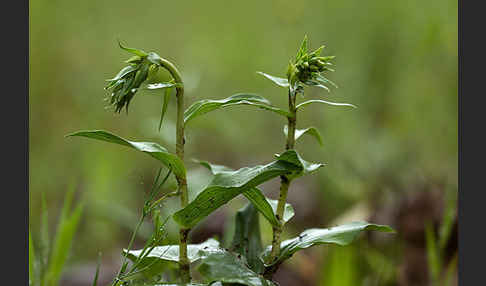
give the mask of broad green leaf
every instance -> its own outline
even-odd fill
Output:
[[[275,215],[276,213],[271,204],[269,199],[267,199],[259,188],[253,187],[255,188],[250,188],[243,191],[243,194],[257,209],[273,226],[279,226],[280,224],[278,220]]]
[[[243,194],[257,209],[268,221],[273,226],[279,226],[280,224],[276,216],[276,212],[277,208],[278,200],[273,200],[265,197],[259,188],[252,188],[244,191],[243,190]],[[283,219],[283,225],[294,216],[294,211],[292,206],[288,203],[285,204]]]
[[[191,263],[195,262],[205,256],[209,253],[216,251],[220,251],[219,244],[217,240],[213,239],[209,239],[203,243],[197,244],[189,244],[187,247],[187,252],[188,258]],[[158,246],[153,249],[144,259],[150,258],[154,258],[163,260],[167,261],[178,262],[179,260],[179,245],[166,245],[164,246]],[[131,260],[135,261],[135,259],[141,255],[143,250],[132,250],[128,252],[128,256]],[[126,248],[122,251],[126,254]]]
[[[303,102],[297,105],[296,108],[297,109],[298,109],[306,105],[313,103],[321,103],[336,106],[347,106],[355,108],[357,108],[356,106],[351,104],[345,103],[337,103],[328,101],[320,100],[309,100],[304,102]]]
[[[250,269],[257,273],[263,273],[264,267],[262,261],[258,258],[263,249],[261,238],[259,218],[259,213],[253,204],[249,203],[237,212],[235,218],[235,230],[230,250],[246,257]]]
[[[261,276],[257,274],[246,266],[244,258],[240,255],[235,254],[225,251],[213,253],[202,259],[201,263],[197,269],[208,282],[219,281],[225,283],[237,283],[250,286],[266,286],[270,284]]]
[[[95,130],[91,131],[80,131],[67,135],[67,137],[76,136],[85,137],[98,140],[117,144],[125,146],[142,152],[147,154],[163,163],[167,167],[172,169],[172,170],[177,177],[184,176],[186,172],[183,162],[174,154],[170,153],[164,148],[156,143],[150,142],[139,142],[129,141],[125,139],[113,134],[106,131],[100,130]]]
[[[279,222],[276,216],[276,210],[278,201],[269,199],[265,197],[260,189],[256,188],[251,188],[244,191],[243,190],[243,194],[257,209],[273,226],[279,226]],[[233,172],[234,170],[226,166],[220,165],[212,164],[206,161],[193,160],[202,165],[210,170],[213,175],[223,172]],[[293,208],[290,204],[286,204],[284,214],[284,223],[288,221],[294,214]]]
[[[321,167],[325,165],[326,164],[320,163],[314,163],[306,161],[303,159],[301,157],[295,150],[290,150],[278,155],[277,153],[275,156],[278,160],[290,163],[296,166],[299,166],[299,171],[297,172],[293,172],[290,176],[286,176],[291,179],[302,176],[303,175],[311,173],[315,171]]]
[[[390,226],[373,224],[361,221],[358,221],[334,227],[322,229],[314,228],[316,229],[309,229],[303,232],[297,237],[282,242],[280,255],[269,265],[280,263],[289,258],[296,252],[302,249],[305,249],[315,245],[324,244],[335,244],[343,246],[347,245],[354,241],[357,236],[363,231],[368,230],[372,230],[384,232],[395,232]],[[262,256],[263,261],[267,261],[269,255],[271,250],[271,246],[268,246]]]
[[[61,220],[57,229],[52,249],[52,252],[49,260],[49,264],[47,272],[47,277],[48,285],[57,285],[61,277],[62,272],[73,242],[74,236],[79,224],[83,210],[83,203],[80,203],[73,211],[71,215],[67,215],[67,211],[61,216]],[[73,198],[68,195],[65,202],[69,207],[71,202],[67,201]]]
[[[247,167],[231,172],[222,172],[215,175],[210,183],[189,205],[175,213],[173,217],[176,222],[182,226],[190,228],[217,209],[244,191],[255,187],[264,182],[281,175],[286,175],[292,177],[296,177],[309,172],[313,171],[322,166],[322,164],[315,164],[304,161],[300,157],[294,150],[289,150],[277,157],[277,160],[266,165],[258,165],[254,167]]]
[[[129,48],[122,45],[120,41],[118,39],[118,41],[120,48],[128,52],[141,57],[146,57],[148,54],[145,52],[141,50],[133,48]]]
[[[219,173],[215,175],[211,182],[189,205],[175,213],[173,217],[176,222],[182,226],[187,227],[191,227],[220,207],[241,193],[246,189],[250,189],[266,181],[278,176],[289,173],[296,170],[295,166],[277,161],[266,165],[260,165],[253,167],[243,168],[237,171]]]
[[[295,132],[295,140],[297,141],[302,135],[306,134],[311,136],[315,138],[321,146],[323,145],[322,138],[318,130],[314,127],[308,127],[310,128],[302,129],[296,129]],[[288,137],[288,127],[289,126],[285,125],[283,130],[286,137],[287,135]]]
[[[33,240],[31,235],[30,228],[29,229],[29,285],[34,285],[36,284],[36,280],[35,273],[36,273],[35,266],[35,252]]]
[[[206,168],[214,175],[218,173],[225,172],[230,172],[234,171],[234,170],[226,166],[222,165],[213,164],[206,161],[201,160],[193,159],[194,162],[199,164]]]
[[[267,110],[272,111],[284,116],[288,116],[288,112],[279,108],[270,105],[269,101],[263,97],[257,95],[251,94],[246,94],[242,93],[240,94],[236,94],[227,98],[219,100],[212,100],[206,99],[193,103],[189,108],[185,110],[184,115],[184,119],[185,125],[191,120],[199,116],[218,109],[232,106],[241,105],[248,105],[253,106]]]
[[[261,75],[262,75],[276,84],[282,87],[287,87],[289,86],[288,79],[284,78],[277,77],[261,72],[258,71],[257,73]]]

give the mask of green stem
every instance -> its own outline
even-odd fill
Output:
[[[184,88],[180,72],[177,69],[172,63],[160,57],[159,64],[169,71],[175,82],[181,84],[176,87],[177,109],[176,134],[176,154],[183,162],[184,156],[184,146],[185,142],[184,135]],[[181,228],[180,231],[179,260],[180,273],[181,277],[181,282],[186,283],[190,282],[191,279],[190,274],[190,269],[189,260],[187,256],[187,240],[190,229],[188,228]],[[185,174],[184,175],[176,177],[178,184],[181,201],[181,206],[182,208],[186,207],[188,203],[187,180]]]
[[[184,91],[183,87],[176,87],[177,93],[177,107],[176,140],[176,153],[179,158],[183,161],[184,157],[184,146],[185,142],[184,135],[184,99],[183,95]],[[190,263],[187,254],[187,240],[190,229],[188,228],[180,228],[180,244],[179,263],[181,279],[182,283],[188,283],[191,281],[190,272]],[[177,179],[179,187],[179,191],[181,198],[181,207],[183,208],[188,205],[188,201],[187,180],[185,174],[183,176],[179,176]],[[177,78],[175,82],[178,82]]]
[[[283,217],[287,196],[291,181],[286,175],[282,175],[281,180],[280,193],[277,206],[277,212],[276,216],[279,222],[279,226],[273,226],[273,232],[272,247],[269,260],[268,262],[270,263],[276,259],[280,253],[281,236],[283,229]],[[295,141],[296,117],[296,94],[289,91],[289,108],[290,116],[287,117],[288,121],[288,131],[286,144],[285,149],[287,150],[294,149]],[[271,272],[273,273],[276,269]]]
[[[180,83],[180,86],[176,87],[177,109],[176,134],[176,154],[183,162],[184,156],[184,146],[185,142],[184,135],[184,89],[182,79],[179,72],[175,66],[168,61],[161,59],[160,64],[170,72],[176,83]],[[190,269],[189,260],[187,254],[187,240],[190,229],[186,228],[180,228],[179,263],[181,279],[181,282],[186,283],[190,282],[191,279],[190,274]],[[188,201],[187,180],[185,174],[176,178],[178,183],[181,200],[181,208],[187,207]]]
[[[146,216],[145,212],[144,211],[142,215],[141,215],[139,220],[132,235],[128,245],[127,250],[123,256],[124,256],[122,263],[122,265],[119,271],[112,284],[112,286],[119,285],[119,280],[118,280],[122,274],[122,271],[126,262],[128,254],[130,251],[132,247],[136,236]]]

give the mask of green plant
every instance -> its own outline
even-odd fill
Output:
[[[42,204],[41,227],[40,239],[39,243],[35,245],[29,228],[29,285],[36,286],[53,286],[58,285],[60,279],[67,259],[70,252],[75,233],[79,225],[83,209],[83,203],[78,204],[72,211],[71,209],[74,193],[74,189],[70,189],[67,193],[64,202],[53,243],[51,244],[49,238],[47,205],[44,194],[42,197]]]
[[[433,225],[429,222],[425,222],[425,236],[428,267],[429,277],[431,285],[453,285],[453,276],[457,266],[457,251],[446,266],[447,260],[444,258],[448,240],[452,234],[454,220],[457,215],[457,191],[449,189],[446,190],[445,199],[446,203],[442,220],[440,224],[438,233],[434,230]]]
[[[337,103],[321,100],[310,100],[297,104],[297,97],[304,94],[305,86],[315,86],[329,90],[326,84],[335,85],[321,74],[331,70],[330,56],[320,57],[323,47],[309,53],[305,38],[294,62],[290,62],[286,79],[260,73],[278,85],[288,89],[288,111],[274,106],[266,99],[256,94],[241,93],[219,100],[206,99],[195,102],[184,111],[184,86],[181,75],[174,65],[153,52],[149,53],[120,45],[119,47],[135,55],[127,61],[128,66],[122,69],[109,83],[107,87],[111,92],[108,100],[118,113],[124,108],[128,111],[129,104],[140,89],[165,89],[159,126],[160,130],[171,96],[171,90],[176,89],[177,109],[176,150],[175,155],[156,143],[130,141],[108,132],[100,130],[76,132],[67,136],[80,136],[122,145],[145,153],[158,160],[169,170],[165,179],[159,184],[155,183],[142,211],[142,215],[127,249],[123,251],[124,262],[112,285],[124,285],[130,283],[183,283],[179,285],[199,285],[192,282],[190,264],[199,264],[197,270],[202,277],[201,285],[274,285],[272,276],[281,264],[296,252],[314,245],[329,243],[341,245],[349,245],[363,230],[393,231],[390,227],[363,222],[356,222],[327,229],[309,229],[294,238],[283,241],[281,235],[284,224],[290,220],[294,214],[292,206],[285,202],[292,180],[318,170],[323,164],[306,162],[294,148],[295,141],[304,134],[311,135],[321,142],[321,138],[317,128],[297,129],[297,111],[312,103],[321,103],[339,106],[353,106],[349,104]],[[209,169],[213,176],[211,182],[200,191],[194,200],[188,201],[186,174],[187,170],[184,161],[184,130],[188,123],[198,117],[212,111],[237,105],[246,105],[273,112],[287,119],[288,124],[284,129],[287,138],[285,151],[275,156],[274,160],[266,164],[234,170],[228,167],[203,161],[196,161]],[[244,195],[250,203],[236,213],[235,230],[230,249],[224,249],[216,239],[210,239],[199,244],[187,244],[190,229],[214,211],[240,194]],[[180,240],[178,245],[162,245],[161,225],[156,224],[154,235],[142,250],[131,250],[133,239],[142,221],[151,213],[154,221],[161,221],[154,213],[167,196],[180,196],[181,209],[172,214],[172,219],[180,225]],[[278,200],[267,199],[257,186],[276,177],[281,177],[281,192]],[[273,244],[264,248],[261,241],[259,226],[259,212],[273,226]],[[171,173],[175,176],[179,188],[175,191],[155,200],[159,189]],[[171,81],[159,83],[147,83],[148,76],[162,67],[172,75]],[[143,280],[134,280],[132,274],[146,273]],[[174,264],[178,267],[177,278],[170,277]],[[130,268],[126,261],[128,257],[133,263]]]

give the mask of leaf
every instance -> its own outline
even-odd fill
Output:
[[[158,89],[162,89],[176,87],[180,87],[181,85],[180,83],[164,82],[162,83],[157,83],[149,84],[145,87],[150,90]]]
[[[335,83],[323,76],[321,75],[323,74],[318,73],[316,76],[316,80],[317,80],[325,84],[327,84],[327,83],[332,85],[336,88],[338,88],[338,87]]]
[[[323,229],[313,228],[315,229],[309,229],[303,232],[297,237],[282,242],[280,254],[269,266],[280,263],[289,258],[296,252],[302,249],[305,249],[315,245],[324,244],[335,244],[343,246],[347,245],[354,241],[357,236],[363,231],[368,230],[372,230],[384,232],[395,232],[390,226],[373,224],[361,221],[356,222],[352,222],[344,225]],[[267,261],[269,255],[271,250],[271,246],[268,246],[262,256],[263,261]]]
[[[217,240],[211,238],[202,243],[198,244],[189,244],[187,247],[187,255],[190,262],[191,263],[195,262],[204,257],[209,253],[216,251],[220,251],[219,244]],[[164,246],[158,246],[153,249],[144,259],[150,258],[154,258],[163,260],[167,261],[178,262],[179,260],[179,245],[166,245]],[[134,261],[137,257],[141,255],[143,250],[132,250],[128,252],[128,258]],[[126,248],[122,251],[126,254]]]
[[[299,166],[299,172],[295,172],[288,176],[286,176],[290,179],[296,178],[306,174],[312,173],[321,167],[325,165],[326,164],[320,163],[314,163],[306,161],[303,159],[301,157],[295,150],[290,150],[285,152],[280,155],[276,154],[275,157],[279,160],[287,162],[297,166]]]
[[[260,189],[253,187],[255,188],[250,188],[243,191],[243,195],[247,198],[268,221],[272,226],[279,226],[280,224],[278,220],[275,215],[276,211],[269,202],[270,200],[265,197]]]
[[[222,165],[213,164],[206,161],[201,160],[193,159],[194,162],[199,164],[208,169],[214,175],[218,173],[225,172],[230,172],[234,171],[234,170],[226,166]]]
[[[296,108],[297,109],[306,105],[313,103],[321,103],[336,106],[347,106],[355,108],[357,108],[356,106],[351,104],[345,103],[338,103],[321,100],[309,100],[304,102],[303,102],[297,105]]]
[[[167,110],[171,92],[173,87],[179,87],[183,86],[179,83],[169,82],[161,82],[163,83],[158,83],[148,84],[145,88],[150,90],[161,89],[165,89],[165,93],[164,94],[162,107],[160,120],[159,123],[158,130],[160,131],[163,121],[163,119]]]
[[[172,170],[177,177],[185,176],[186,171],[182,160],[174,154],[170,153],[164,148],[156,143],[150,142],[139,142],[129,141],[125,139],[113,134],[106,131],[100,130],[95,130],[91,131],[80,131],[70,134],[66,135],[66,137],[76,136],[85,137],[98,140],[117,144],[129,147],[147,154],[163,163],[167,167],[172,169]]]
[[[136,66],[131,65],[125,67],[121,70],[120,71],[114,78],[106,80],[107,81],[111,82],[115,82],[121,79],[128,74],[137,70],[139,68]],[[106,89],[110,88],[112,85],[111,83]]]
[[[249,268],[257,273],[263,273],[264,267],[262,261],[258,258],[263,249],[261,238],[259,218],[259,213],[253,204],[249,203],[237,212],[235,218],[235,230],[230,250],[246,257]]]
[[[284,116],[288,116],[288,112],[279,108],[270,105],[269,101],[263,97],[257,95],[240,93],[221,100],[212,100],[206,99],[198,101],[192,104],[189,108],[185,110],[184,115],[184,119],[185,125],[191,120],[199,116],[218,109],[238,105],[248,105],[253,106],[274,112]]]
[[[325,86],[318,82],[313,80],[307,80],[305,83],[306,85],[319,87],[324,89],[329,92],[330,92],[330,89],[326,86]]]
[[[189,228],[193,226],[218,208],[246,190],[253,188],[264,182],[281,175],[286,175],[294,177],[313,171],[322,166],[322,164],[315,164],[304,161],[300,157],[294,150],[289,150],[277,157],[277,160],[266,165],[258,165],[254,167],[247,167],[231,172],[222,172],[215,175],[209,185],[191,202],[184,208],[175,213],[173,217],[176,222],[182,226]]]
[[[300,59],[303,55],[307,54],[307,45],[308,40],[307,39],[307,35],[305,35],[300,47],[299,51],[298,52],[296,57],[296,61]]]
[[[441,269],[442,269],[439,248],[436,242],[436,236],[431,223],[425,223],[425,231],[426,249],[428,269],[431,280],[432,281],[438,282]]]
[[[296,129],[295,132],[295,141],[297,141],[302,135],[306,134],[311,136],[315,138],[321,146],[323,145],[322,138],[318,130],[314,127],[308,127],[310,128],[302,129]],[[283,130],[286,137],[287,135],[288,137],[288,127],[289,126],[285,125]]]
[[[101,252],[99,252],[98,255],[97,265],[95,275],[93,279],[93,281],[92,286],[97,286],[99,274],[101,263]]]
[[[61,277],[62,272],[73,242],[74,236],[79,224],[83,210],[83,203],[80,203],[73,211],[71,215],[67,215],[67,208],[65,208],[66,211],[62,214],[53,244],[52,251],[47,272],[47,277],[48,285],[57,285]],[[65,205],[70,206],[72,197],[73,196],[68,193],[65,200]]]
[[[170,99],[171,90],[172,89],[168,88],[165,90],[165,94],[164,94],[162,107],[160,119],[158,129],[160,132],[161,128],[163,122],[163,119],[167,110],[169,101]]]
[[[265,197],[259,188],[252,188],[244,191],[243,190],[243,194],[257,209],[268,221],[272,226],[279,226],[280,224],[276,216],[277,210],[278,200],[273,200]],[[288,203],[285,204],[283,219],[283,225],[294,216],[294,210],[292,206]]]
[[[277,218],[276,219],[277,200],[272,200],[265,197],[260,189],[256,188],[251,188],[244,191],[243,190],[243,194],[257,209],[273,226],[279,226],[279,222]],[[213,175],[223,172],[233,172],[234,170],[226,166],[220,165],[212,164],[206,161],[193,160],[202,165],[210,170]],[[290,204],[286,204],[284,212],[284,223],[288,221],[294,214],[294,210]]]
[[[118,39],[118,43],[120,47],[120,48],[128,52],[141,57],[146,57],[148,54],[145,52],[141,50],[133,48],[129,48],[122,45],[120,41]]]
[[[289,85],[288,80],[285,78],[276,77],[259,71],[257,73],[261,75],[262,75],[276,84],[282,87],[288,87]]]
[[[253,271],[246,266],[243,257],[226,251],[219,251],[221,252],[216,252],[209,255],[203,259],[197,270],[205,277],[208,282],[219,281],[225,283],[237,283],[252,286],[264,286],[268,285],[264,278]]]

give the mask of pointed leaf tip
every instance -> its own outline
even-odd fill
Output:
[[[357,221],[346,224],[328,228],[320,228],[309,229],[303,232],[298,236],[292,239],[286,240],[281,243],[281,251],[279,256],[273,261],[266,266],[280,263],[289,258],[297,251],[311,247],[315,245],[326,244],[335,244],[345,246],[353,242],[361,232],[368,230],[369,231],[377,231],[391,233],[396,232],[390,227],[385,225],[381,225],[360,221]],[[262,256],[263,261],[267,261],[271,250],[271,246],[268,246]]]
[[[263,72],[257,71],[257,75],[258,74],[262,75],[273,82],[279,86],[284,87],[288,87],[289,85],[288,81],[286,78],[282,78],[270,75]]]
[[[321,103],[330,105],[335,106],[345,106],[354,108],[358,108],[355,105],[346,103],[339,103],[322,100],[308,100],[297,105],[296,108],[297,109],[298,109],[306,105],[313,103]]]
[[[123,45],[119,39],[117,39],[118,43],[120,48],[128,52],[141,57],[145,57],[149,54],[141,50],[133,48],[130,48]]]
[[[177,177],[181,177],[185,175],[186,171],[183,163],[181,159],[174,154],[170,153],[163,147],[156,143],[150,142],[140,142],[130,141],[109,132],[102,130],[93,130],[89,131],[80,131],[67,135],[70,136],[75,136],[84,137],[88,138],[107,142],[125,146],[140,151],[149,155],[163,164],[172,170]]]

